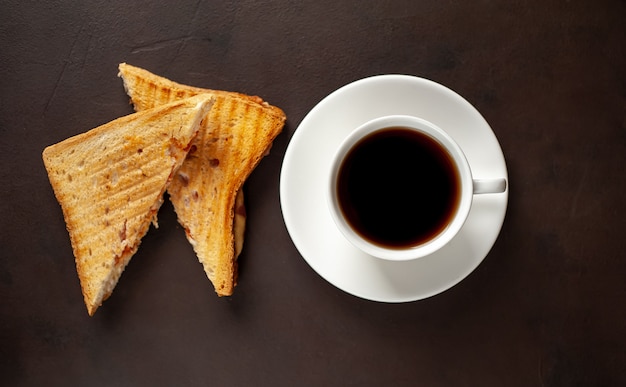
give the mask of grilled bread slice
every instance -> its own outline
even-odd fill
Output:
[[[240,93],[228,91],[205,89],[176,83],[138,67],[122,63],[119,67],[119,76],[123,79],[125,90],[129,95],[136,111],[144,110],[196,94],[208,93],[226,98],[243,99],[269,107],[260,97],[247,95]],[[235,248],[235,259],[239,256],[243,248],[246,220],[244,193],[241,189],[237,192],[235,208],[236,208],[233,223],[233,232]]]
[[[265,103],[261,98],[232,92],[204,89],[180,84],[133,66],[123,63],[118,67],[126,90],[138,112],[177,99],[200,94],[207,94],[215,97],[215,104],[203,122],[200,132],[194,141],[188,156],[168,189],[169,194],[180,223],[186,230],[186,234],[215,289],[219,296],[232,295],[237,275],[237,251],[242,247],[245,215],[242,192],[243,183],[267,152],[276,136],[282,131],[286,118],[283,110]]]
[[[258,97],[230,91],[204,89],[197,87],[179,84],[140,68],[122,62],[119,66],[119,74],[123,79],[125,89],[137,111],[147,109],[196,94],[208,93],[226,98],[240,98],[261,104],[270,109],[275,109]],[[233,234],[235,246],[235,259],[242,253],[246,224],[246,216],[244,194],[241,188],[237,193],[233,223]],[[275,114],[283,114],[279,109]]]
[[[72,246],[81,287],[88,313],[91,317],[106,298],[110,296],[128,262],[137,250],[142,238],[147,232],[152,221],[156,225],[157,212],[162,203],[163,194],[188,152],[192,139],[197,135],[201,120],[210,109],[214,101],[210,95],[200,95],[123,117],[45,148],[42,157],[55,195],[61,206]]]

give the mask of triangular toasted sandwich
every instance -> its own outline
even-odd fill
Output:
[[[45,148],[42,156],[48,176],[56,197],[61,206],[72,246],[85,304],[89,315],[93,315],[102,302],[110,296],[128,262],[137,250],[142,238],[147,232],[152,221],[156,225],[157,212],[162,203],[164,192],[189,151],[191,142],[197,134],[202,120],[210,109],[214,101],[210,95],[201,95],[123,117]]]
[[[237,253],[243,242],[243,222],[245,218],[242,191],[243,183],[269,149],[273,141],[283,128],[286,118],[282,110],[265,102],[260,98],[232,92],[204,89],[180,84],[133,66],[123,63],[119,67],[124,86],[136,110],[140,111],[179,99],[200,94],[207,94],[215,97],[215,104],[204,120],[199,134],[193,142],[189,155],[177,173],[168,190],[180,224],[184,227],[186,234],[215,289],[216,293],[221,296],[232,295],[237,277]]]

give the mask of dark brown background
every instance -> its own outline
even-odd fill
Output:
[[[0,385],[110,386],[393,385],[458,386],[626,386],[626,260],[624,236],[626,213],[624,164],[626,160],[626,4],[622,1],[309,1],[225,1],[138,2],[10,1],[0,4],[0,194]],[[279,173],[287,143],[306,113],[329,92],[356,79],[383,73],[404,73],[428,78],[450,87],[474,104],[491,124],[503,148],[510,174],[510,203],[501,235],[483,264],[459,285],[433,298],[405,304],[384,304],[361,300],[337,290],[316,274],[299,255],[285,230],[279,202]],[[39,155],[45,146],[132,112],[116,70],[122,60],[181,82],[259,95],[285,110],[289,118],[271,153],[253,173],[246,185],[249,221],[239,285],[233,298],[217,299],[168,203],[160,211],[160,228],[150,230],[111,297],[92,318],[87,317],[61,212],[50,187]]]

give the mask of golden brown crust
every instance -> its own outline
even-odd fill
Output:
[[[246,179],[269,149],[273,141],[283,128],[286,117],[282,110],[263,101],[259,98],[237,93],[198,88],[179,84],[126,64],[120,64],[120,73],[127,91],[136,109],[140,110],[183,97],[200,93],[215,96],[215,104],[203,122],[199,135],[194,141],[189,155],[168,190],[179,220],[183,227],[218,295],[231,295],[236,282],[236,259],[235,246],[241,246],[243,239],[243,225],[234,225],[235,220],[245,220],[245,211],[242,203],[236,204],[237,198]],[[236,209],[239,209],[239,216],[235,217]]]
[[[154,74],[144,69],[123,63],[119,64],[119,75],[123,78],[124,84],[127,94],[131,97],[131,101],[137,111],[143,110],[199,94],[206,93],[240,98],[263,105],[270,109],[281,111],[263,101],[260,97],[229,91],[207,89],[184,85]]]
[[[151,222],[156,222],[156,214],[162,202],[162,195],[172,177],[186,156],[189,144],[197,133],[201,119],[211,106],[212,100],[206,96],[200,96],[121,118],[48,147],[43,152],[42,157],[53,189],[62,209],[74,254],[84,299],[89,315],[93,315],[102,302],[111,294],[122,272],[137,249]]]

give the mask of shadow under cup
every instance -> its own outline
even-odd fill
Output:
[[[328,201],[331,214],[338,228],[353,245],[370,255],[389,260],[409,260],[429,255],[444,246],[458,233],[468,216],[475,188],[469,165],[461,149],[447,133],[430,122],[411,116],[386,116],[369,121],[352,132],[339,147],[332,162],[328,191]],[[486,187],[486,192],[497,191],[502,187]]]

